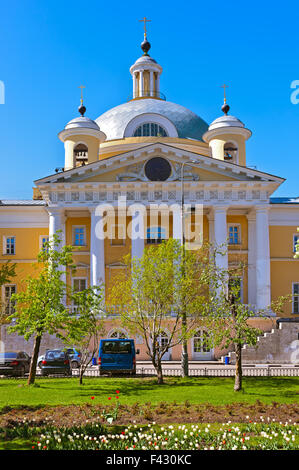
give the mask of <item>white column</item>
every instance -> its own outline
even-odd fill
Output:
[[[256,218],[254,212],[250,212],[247,216],[248,224],[248,267],[247,271],[248,275],[248,304],[252,306],[256,306]]]
[[[269,235],[269,222],[268,217],[269,205],[256,206],[256,303],[257,309],[266,309],[270,306],[271,300],[270,271],[270,258]]]
[[[64,246],[65,244],[65,220],[64,209],[50,208],[48,209],[49,217],[49,240],[53,239],[53,235],[57,233],[58,230],[62,231],[57,234],[57,235],[61,241],[60,246]]]
[[[129,214],[132,215],[131,229],[130,233],[131,239],[131,255],[132,259],[135,258],[140,258],[143,256],[145,239],[145,234],[146,212],[146,207],[140,204],[133,204],[129,209]]]
[[[144,86],[143,81],[143,71],[141,70],[139,74],[140,74],[139,81],[139,97],[142,97],[143,95]]]
[[[228,270],[228,264],[227,241],[227,206],[214,206],[214,238],[215,248],[219,251],[222,253],[216,253],[215,258],[216,265],[219,269],[224,270]]]
[[[136,98],[137,96],[137,80],[136,73],[133,73],[133,98]]]
[[[154,96],[154,72],[152,71],[150,71],[150,96]]]
[[[158,97],[159,97],[160,85],[160,77],[159,73],[157,73],[156,86],[156,91],[155,89],[157,96]]]
[[[91,217],[90,240],[90,286],[94,286],[105,285],[105,260],[104,245],[103,214],[97,214],[95,208],[90,208]]]

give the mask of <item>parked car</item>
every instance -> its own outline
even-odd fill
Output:
[[[73,368],[77,368],[80,366],[81,360],[81,352],[74,348],[64,348],[63,351],[67,352],[69,356],[71,363],[71,367]],[[38,356],[37,366],[41,369],[42,365],[42,361],[44,360],[45,356],[45,354]]]
[[[47,350],[44,359],[42,360],[41,371],[41,376],[47,376],[53,374],[73,375],[72,374],[70,362],[70,359],[68,355],[65,351],[57,349]]]
[[[69,355],[71,363],[71,367],[73,368],[77,368],[80,366],[81,362],[81,352],[74,348],[64,348],[66,349],[62,349]]]
[[[98,362],[100,375],[107,373],[110,375],[122,373],[131,375],[136,374],[136,354],[139,354],[139,350],[135,350],[135,344],[133,339],[100,339],[99,354],[99,358]]]
[[[0,375],[19,376],[23,377],[25,374],[29,372],[30,366],[31,357],[27,353],[23,351],[12,351],[8,352],[4,352],[0,353]]]

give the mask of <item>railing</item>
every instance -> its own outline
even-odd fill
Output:
[[[166,101],[166,97],[163,93],[154,91],[142,91],[142,93],[136,93],[133,97],[133,99],[141,98],[146,97],[153,98],[157,98]],[[130,101],[132,100],[132,97],[131,97],[127,100]]]

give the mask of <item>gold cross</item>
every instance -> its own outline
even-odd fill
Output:
[[[228,85],[224,84],[220,87],[224,88],[224,103],[226,103],[226,87],[227,89]]]
[[[145,17],[141,20],[139,20],[139,22],[143,22],[144,24],[144,37],[146,40],[146,35],[147,31],[146,28],[146,24],[147,22],[151,22],[151,20],[150,20]]]
[[[81,88],[81,98],[80,102],[81,100],[81,106],[83,103],[83,88],[87,88],[85,86],[81,85],[77,88]]]

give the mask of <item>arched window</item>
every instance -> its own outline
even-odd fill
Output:
[[[88,148],[85,144],[81,143],[79,144],[77,144],[74,149],[74,154],[75,166],[85,165],[88,161]]]
[[[114,329],[116,330],[113,330],[109,333],[108,337],[112,339],[112,338],[121,339],[127,339],[128,337],[128,335],[125,330],[118,329]]]
[[[227,142],[224,146],[224,160],[229,161],[233,163],[238,163],[238,148],[235,144],[231,142]]]
[[[154,123],[145,123],[141,125],[134,131],[133,137],[147,137],[151,136],[158,137],[167,137],[168,135],[166,131],[161,125]]]

